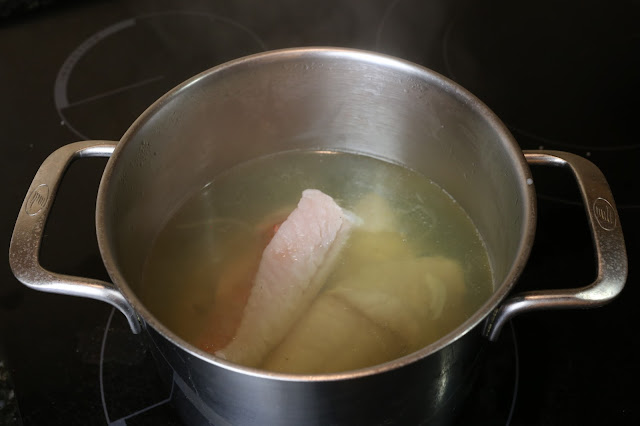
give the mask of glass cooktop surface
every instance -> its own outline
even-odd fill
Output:
[[[36,170],[49,153],[66,144],[85,139],[118,140],[139,114],[165,92],[197,73],[234,58],[277,48],[308,46],[337,46],[371,50],[403,58],[433,69],[470,90],[499,115],[524,150],[550,149],[574,152],[593,161],[606,175],[617,203],[628,252],[630,270],[626,288],[612,304],[592,310],[539,312],[514,319],[497,342],[485,345],[486,358],[469,397],[457,405],[454,424],[467,425],[630,425],[640,423],[637,386],[640,374],[635,305],[639,297],[636,272],[640,238],[640,184],[635,172],[640,163],[640,142],[634,121],[640,114],[640,4],[636,1],[511,2],[506,0],[472,1],[418,0],[238,1],[106,0],[29,2],[0,0],[0,176],[3,180],[0,238],[6,254],[17,213]],[[89,300],[38,292],[21,285],[10,272],[7,255],[0,274],[0,425],[180,425],[179,406],[201,410],[198,400],[168,366],[157,365],[140,336],[131,334],[123,316],[108,305]],[[536,166],[532,168],[538,199],[538,222],[533,252],[515,291],[584,286],[595,279],[596,267],[584,209],[572,177],[565,171]],[[106,159],[87,159],[73,163],[61,184],[44,236],[40,262],[47,268],[62,273],[108,280],[96,242],[94,221],[96,192]]]

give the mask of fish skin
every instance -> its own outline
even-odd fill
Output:
[[[281,225],[263,252],[250,295],[234,339],[224,348],[215,352],[215,356],[250,367],[258,367],[268,353],[283,340],[295,323],[309,307],[322,288],[357,219],[349,212],[340,208],[331,197],[315,189],[308,189],[303,192],[297,207]]]

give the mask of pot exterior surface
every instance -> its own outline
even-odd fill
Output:
[[[468,92],[438,74],[412,64],[380,55],[351,50],[318,48],[282,50],[251,56],[211,69],[182,84],[151,106],[127,131],[107,165],[99,190],[96,222],[100,248],[109,274],[143,321],[157,349],[198,398],[221,419],[232,424],[417,424],[448,410],[470,376],[477,355],[481,323],[510,290],[524,266],[532,243],[535,221],[535,205],[528,166],[515,141],[491,111]],[[357,152],[401,164],[425,175],[445,189],[468,212],[486,243],[494,276],[495,293],[471,318],[441,340],[414,354],[370,369],[327,376],[299,376],[273,375],[228,364],[183,341],[152,316],[136,295],[147,255],[158,232],[186,196],[203,187],[219,173],[245,161],[273,153],[297,149]]]
[[[484,354],[479,348],[488,342],[475,330],[433,354],[399,369],[358,377],[348,377],[327,381],[291,381],[243,374],[216,366],[180,348],[149,326],[147,333],[157,361],[173,369],[174,387],[190,402],[177,406],[182,416],[189,425],[302,425],[448,425],[455,421],[457,410],[461,406],[473,383]]]

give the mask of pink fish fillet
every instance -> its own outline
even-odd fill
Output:
[[[217,356],[242,365],[253,367],[259,366],[270,351],[281,342],[301,315],[306,311],[321,289],[353,227],[355,218],[352,213],[340,208],[331,197],[316,189],[308,189],[303,192],[297,207],[281,225],[263,252],[253,286],[239,326],[233,339],[227,346],[215,352]]]

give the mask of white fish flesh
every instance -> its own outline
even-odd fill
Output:
[[[329,196],[316,189],[308,189],[303,192],[297,207],[281,225],[263,252],[253,286],[239,326],[233,339],[227,346],[215,352],[217,356],[242,365],[253,367],[259,366],[268,353],[282,341],[296,322],[306,311],[321,290],[357,220],[354,215],[343,209]]]

